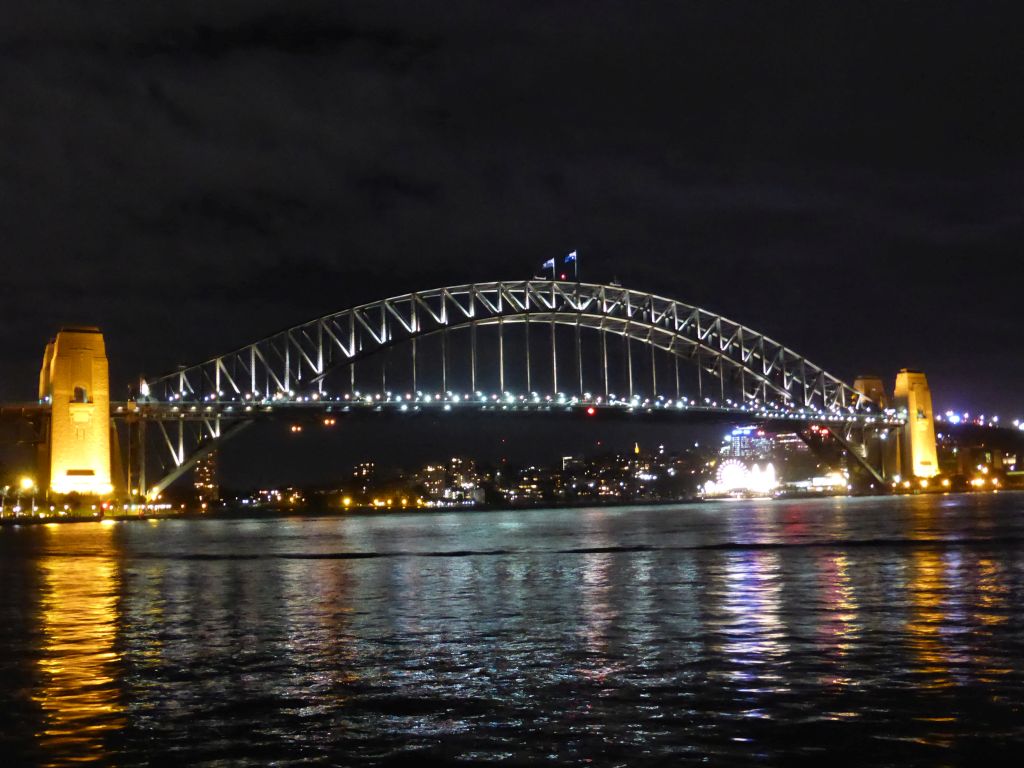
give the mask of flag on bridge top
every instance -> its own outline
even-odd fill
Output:
[[[574,279],[578,282],[579,278],[578,273],[578,266],[577,251],[573,251],[564,257],[564,264],[572,263],[574,271]]]
[[[555,278],[556,265],[556,261],[553,257],[542,264],[542,269],[551,269],[551,275],[553,281]]]

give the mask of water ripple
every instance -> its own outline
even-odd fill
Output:
[[[475,514],[438,513],[340,519],[165,521],[158,524],[78,525],[0,532],[0,667],[5,719],[0,745],[12,763],[236,763],[404,765],[413,760],[475,764],[818,764],[843,743],[860,765],[937,764],[991,761],[1024,743],[1024,674],[1018,660],[1024,641],[1024,504],[1019,494],[851,500]]]

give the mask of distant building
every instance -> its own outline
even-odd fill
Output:
[[[419,485],[428,501],[439,504],[449,504],[476,503],[484,501],[484,494],[481,485],[484,478],[477,468],[474,460],[453,456],[448,463],[427,464],[414,475],[414,482]]]
[[[422,485],[426,496],[430,499],[440,499],[447,485],[448,479],[448,473],[447,468],[442,464],[430,464],[425,466],[416,474],[415,479],[418,483]]]
[[[529,466],[519,471],[511,485],[504,489],[504,494],[507,500],[514,503],[533,502],[553,499],[561,495],[562,479],[561,472],[547,467]]]
[[[358,493],[367,494],[372,490],[376,480],[376,466],[374,461],[364,461],[354,466],[352,472],[353,484]]]
[[[561,460],[562,470],[564,472],[585,470],[586,465],[585,458],[578,456],[563,456]]]
[[[217,451],[212,451],[198,461],[195,467],[193,475],[193,485],[197,501],[204,502],[214,502],[220,500],[220,491],[217,467]]]
[[[807,453],[810,449],[804,440],[795,432],[777,433],[774,439],[776,450],[784,451],[790,451],[800,453]]]
[[[731,432],[725,436],[721,453],[723,457],[734,458],[747,461],[762,461],[771,459],[774,451],[774,439],[762,429],[755,426],[735,427]]]

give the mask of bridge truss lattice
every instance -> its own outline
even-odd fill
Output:
[[[825,419],[851,426],[887,419],[865,395],[767,335],[697,306],[621,286],[540,280],[466,284],[416,292],[357,306],[311,320],[196,365],[141,381],[138,402],[130,405],[140,420],[152,421],[168,456],[154,490],[180,476],[197,458],[253,420],[271,413],[329,412],[348,409],[496,408],[519,409],[562,407],[633,409],[772,418]]]

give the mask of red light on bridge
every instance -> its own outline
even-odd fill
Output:
[[[588,416],[592,416],[596,414],[596,408],[592,406],[588,406],[586,409],[586,413]]]

